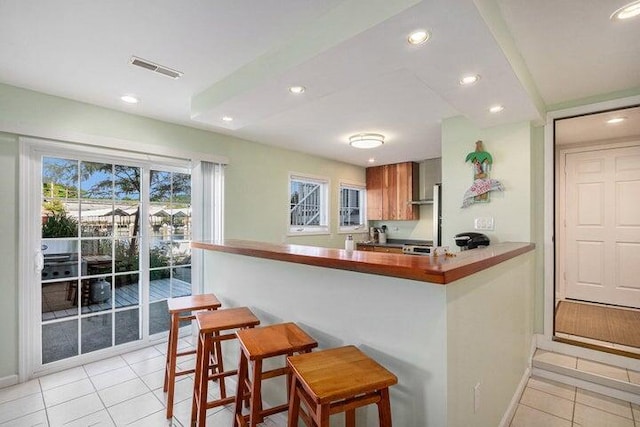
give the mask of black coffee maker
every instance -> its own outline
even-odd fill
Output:
[[[472,232],[461,233],[453,236],[457,246],[461,248],[461,251],[483,247],[490,245],[490,241],[489,237],[484,234],[480,233]]]

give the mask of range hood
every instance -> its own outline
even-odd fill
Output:
[[[419,162],[419,199],[410,201],[411,205],[428,205],[434,203],[434,185],[441,183],[441,158],[435,158],[433,159],[429,159]]]

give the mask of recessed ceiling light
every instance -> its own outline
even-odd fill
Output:
[[[632,18],[640,15],[640,0],[637,0],[626,5],[620,8],[613,13],[610,17],[610,19],[615,20],[624,20]]]
[[[137,104],[139,101],[137,97],[130,95],[125,95],[120,98],[123,102],[130,104]]]
[[[356,148],[368,149],[373,148],[380,146],[384,144],[384,136],[379,134],[367,133],[363,133],[354,135],[349,138],[350,145]]]
[[[610,119],[605,123],[610,124],[618,124],[626,120],[628,118],[624,117],[615,117]]]
[[[223,115],[222,120],[226,122],[230,122],[233,121],[233,117],[228,116],[224,116]]]
[[[307,89],[303,86],[291,86],[290,88],[289,86],[289,91],[294,94],[300,94],[302,93]]]
[[[430,33],[428,31],[424,30],[416,30],[409,35],[407,40],[409,44],[415,45],[419,45],[424,43],[428,41],[430,37]]]
[[[498,113],[504,110],[504,106],[500,105],[495,105],[491,107],[490,106],[489,111],[492,113]]]
[[[368,161],[368,163],[375,163],[375,158],[369,158]]]
[[[480,79],[480,75],[467,75],[463,77],[459,80],[459,84],[464,86],[466,85],[470,85],[475,83]]]

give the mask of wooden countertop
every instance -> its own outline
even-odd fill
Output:
[[[493,244],[488,247],[456,253],[455,257],[438,257],[358,251],[298,245],[274,244],[260,242],[239,240],[227,240],[219,242],[191,242],[192,248],[196,248],[316,266],[402,278],[438,284],[446,284],[478,272],[502,262],[533,250],[536,246],[531,243],[512,242]]]

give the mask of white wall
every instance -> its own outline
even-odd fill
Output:
[[[445,296],[445,287],[414,281],[262,259],[205,250],[206,277],[210,277],[205,290],[215,293],[221,300],[224,307],[247,306],[266,324],[291,321],[296,322],[319,342],[323,348],[354,344],[398,376],[399,384],[391,388],[392,411],[394,425],[405,427],[440,427],[446,425],[446,384],[447,362]],[[358,426],[363,427],[377,424],[377,413],[372,408],[358,414]],[[281,403],[284,398],[284,387],[277,391],[267,387],[263,394],[270,403]],[[237,363],[237,355],[226,355],[230,363]]]
[[[525,242],[532,241],[531,222],[532,185],[531,180],[531,130],[528,122],[524,122],[484,129],[479,128],[462,116],[444,120],[442,129],[443,213],[443,244],[454,244],[452,239],[455,234],[468,231],[474,231],[474,218],[490,216],[494,218],[495,230],[483,232],[494,242],[516,241]],[[504,192],[490,192],[490,202],[474,204],[466,208],[461,208],[464,194],[473,182],[473,171],[470,163],[465,163],[466,155],[475,150],[476,140],[483,140],[485,149],[493,156],[493,163],[490,177],[498,180],[506,187]]]

